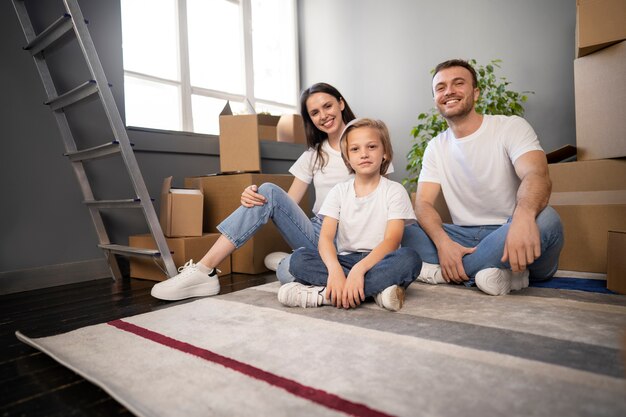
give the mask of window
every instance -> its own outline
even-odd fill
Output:
[[[219,114],[228,100],[234,113],[243,112],[250,106],[258,113],[265,112],[276,114],[297,112],[299,86],[296,17],[296,0],[121,0],[126,118],[127,125],[132,126],[212,134],[219,133]]]

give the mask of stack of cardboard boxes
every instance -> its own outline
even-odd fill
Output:
[[[162,190],[160,220],[164,234],[176,266],[181,267],[190,259],[197,262],[202,258],[220,236],[216,226],[240,206],[241,193],[248,185],[272,182],[287,191],[294,179],[291,175],[261,174],[260,140],[306,144],[302,118],[298,115],[273,116],[264,114],[232,115],[228,103],[220,117],[220,174],[185,178],[185,189],[171,189],[171,177],[165,179]],[[221,277],[232,272],[254,274],[265,272],[264,259],[268,253],[291,250],[271,221],[256,234],[218,266]],[[161,281],[167,278],[163,266],[152,260],[132,258],[130,265],[130,277]],[[129,236],[129,246],[154,249],[156,245],[151,234]],[[300,205],[305,212],[309,212],[308,199],[304,198]]]
[[[201,190],[196,188],[188,189],[176,189],[171,187],[172,176],[164,179],[161,197],[160,223],[176,267],[182,267],[190,258],[196,262],[200,260],[220,236],[219,233],[203,233],[202,223],[203,215],[203,196]],[[161,281],[167,277],[163,266],[152,259],[136,258],[130,258],[130,277]],[[152,249],[156,249],[156,244],[151,234],[129,236],[129,245],[134,247]],[[221,275],[231,273],[230,256],[218,266]]]
[[[550,203],[559,213],[563,222],[566,240],[559,264],[559,269],[607,274],[607,287],[615,291],[626,293],[626,270],[616,264],[626,256],[626,241],[623,237],[626,230],[626,142],[626,102],[623,98],[626,94],[626,0],[577,0],[576,58],[574,62],[577,162],[550,164],[550,175],[553,182],[553,192]]]
[[[260,114],[242,115],[232,115],[228,104],[220,116],[220,174],[185,178],[185,187],[200,189],[204,197],[204,210],[203,231],[207,233],[217,233],[217,225],[240,206],[241,193],[248,186],[252,184],[259,186],[264,183],[273,183],[288,191],[294,176],[283,174],[261,174],[260,140],[280,141],[303,144],[305,135],[302,119],[300,115],[274,116]],[[267,254],[278,251],[290,252],[289,247],[271,221],[231,255],[231,271],[238,273],[255,274],[265,272],[264,259]],[[300,205],[307,214],[309,210],[308,199],[304,198]]]

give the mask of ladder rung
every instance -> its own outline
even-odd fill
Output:
[[[70,15],[66,13],[38,35],[24,47],[25,50],[29,50],[32,55],[36,55],[55,42],[68,32],[73,29],[73,23]]]
[[[102,209],[129,208],[142,208],[141,199],[135,198],[137,199],[104,200],[87,200],[82,202],[88,206]]]
[[[57,97],[45,102],[46,105],[50,105],[52,110],[57,110],[66,107],[79,101],[89,96],[98,92],[98,88],[97,83],[93,80],[89,80],[81,85]]]
[[[102,158],[116,154],[120,152],[119,141],[112,141],[112,142],[81,150],[63,154],[66,156],[73,162]]]
[[[158,250],[150,249],[146,249],[133,247],[114,244],[100,244],[97,246],[102,249],[110,252],[116,254],[128,256],[145,257],[151,257],[153,258],[162,256]]]

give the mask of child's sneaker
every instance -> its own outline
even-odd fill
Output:
[[[392,311],[397,311],[401,309],[403,305],[405,297],[405,289],[397,285],[392,285],[374,296],[374,300],[379,307]]]
[[[194,264],[191,259],[183,267],[179,268],[179,274],[155,285],[151,291],[151,295],[156,298],[169,301],[180,300],[193,297],[217,295],[221,289],[217,275],[218,270],[214,268],[210,270],[203,265],[199,264]]]
[[[295,282],[291,282],[281,286],[278,292],[278,299],[281,304],[290,307],[304,307],[302,308],[316,307],[331,303],[327,300],[325,300],[325,287],[319,286],[309,286]]]
[[[416,279],[417,281],[434,285],[439,284],[445,284],[446,282],[442,274],[441,268],[439,264],[433,264],[422,262],[422,267],[420,273]]]
[[[276,271],[278,267],[278,265],[287,255],[288,257],[288,253],[282,252],[275,252],[268,254],[264,259],[264,263],[267,269],[271,270],[272,271]]]
[[[517,273],[515,273],[508,269],[492,268],[487,268],[480,271],[476,274],[475,281],[478,288],[484,292],[491,295],[503,295],[507,294],[511,291],[518,290],[528,287],[529,283],[529,271],[527,270]]]

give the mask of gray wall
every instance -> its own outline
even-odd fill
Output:
[[[535,128],[546,150],[574,142],[573,64],[575,12],[575,0],[459,0],[437,1],[394,0],[384,2],[369,0],[299,0],[301,76],[303,86],[319,81],[334,83],[347,98],[357,115],[381,118],[389,124],[396,152],[396,180],[404,178],[405,155],[409,147],[409,133],[417,114],[432,107],[429,70],[442,60],[454,57],[474,57],[482,63],[497,57],[504,61],[502,73],[511,81],[514,89],[535,91],[527,107],[527,118]],[[0,293],[43,287],[109,275],[96,246],[96,236],[69,163],[62,155],[63,146],[51,113],[42,103],[46,98],[31,56],[20,49],[25,42],[11,3],[3,0],[0,4],[0,51],[1,125],[0,184],[3,194],[0,206]],[[215,172],[219,169],[217,139],[206,136],[132,130],[129,135],[136,144],[137,157],[151,195],[157,196],[163,176],[174,175],[176,185],[182,185],[183,177]],[[123,80],[119,1],[82,0],[81,5],[119,107],[123,110]],[[126,197],[129,188],[120,162],[108,159],[104,164],[90,168],[103,198]],[[103,118],[90,102],[84,110],[69,115],[75,123],[78,134],[88,145],[110,140]],[[285,172],[302,149],[295,145],[274,144],[263,146],[263,171],[270,173]],[[50,59],[57,65],[66,65],[65,75],[56,80],[61,87],[68,88],[85,74],[83,64],[73,56],[68,42]],[[54,1],[27,0],[40,17],[34,22],[40,30],[62,13]],[[116,218],[118,225],[113,231],[116,241],[147,230],[141,218]]]
[[[566,144],[575,144],[573,69],[576,1],[572,0],[448,0],[439,1],[409,0],[300,0],[299,5],[301,80],[303,87],[322,80],[335,85],[346,97],[357,115],[379,118],[388,124],[394,145],[396,173],[392,177],[398,181],[406,176],[404,155],[410,150],[410,130],[416,123],[418,114],[433,107],[430,70],[439,62],[452,58],[474,58],[482,64],[497,58],[504,61],[499,72],[512,82],[511,88],[518,91],[535,91],[526,106],[526,119],[533,125],[545,150],[549,151]]]
[[[97,238],[70,164],[63,155],[64,150],[57,126],[50,110],[42,104],[47,99],[31,55],[22,50],[25,39],[10,1],[1,1],[0,6],[0,57],[0,86],[2,101],[0,116],[2,148],[0,155],[0,187],[4,191],[0,205],[0,294],[110,276],[101,251],[96,247]],[[150,194],[158,199],[163,178],[172,174],[175,186],[182,186],[184,177],[219,172],[219,147],[217,138],[212,136],[136,130],[129,130],[129,137],[135,145],[136,155]],[[82,0],[80,4],[109,81],[117,104],[123,115],[123,82],[121,26],[119,0]],[[96,100],[66,111],[74,133],[82,148],[113,140],[102,110]],[[89,163],[87,169],[94,181],[96,198],[129,198],[134,196],[120,157]],[[48,55],[58,90],[62,92],[87,80],[89,75],[75,42],[67,40]],[[282,144],[266,142],[261,146],[262,170],[267,173],[285,173],[304,149],[303,145]],[[113,211],[105,214],[105,222],[110,223],[114,242],[125,244],[128,235],[148,232],[147,226],[140,213],[121,213]],[[61,1],[27,0],[27,4],[35,14],[33,24],[39,32],[62,14]]]

